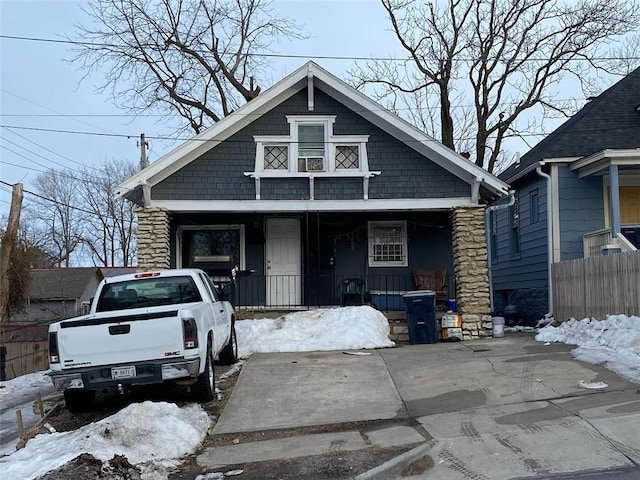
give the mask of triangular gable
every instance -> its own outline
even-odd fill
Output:
[[[146,168],[127,179],[114,189],[116,196],[133,198],[138,190],[152,187],[179,170],[251,123],[256,117],[271,110],[311,83],[351,109],[357,111],[361,116],[418,152],[446,170],[470,184],[474,184],[488,191],[492,196],[502,196],[508,191],[508,185],[472,162],[453,151],[391,112],[385,109],[371,99],[328,72],[310,60],[304,65],[231,114],[170,152]]]

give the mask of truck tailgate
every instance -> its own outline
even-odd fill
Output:
[[[163,358],[175,358],[183,355],[183,344],[182,323],[176,310],[168,311],[136,313],[128,311],[126,315],[117,316],[111,315],[103,317],[99,316],[84,318],[72,321],[62,321],[58,333],[58,348],[63,369],[94,365],[121,364]]]

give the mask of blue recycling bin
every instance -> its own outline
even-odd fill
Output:
[[[411,344],[431,344],[437,342],[437,326],[435,312],[436,310],[435,305],[436,295],[434,291],[428,290],[406,292],[403,296],[407,318],[409,340]]]

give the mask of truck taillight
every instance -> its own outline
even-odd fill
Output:
[[[190,317],[190,318],[182,318],[183,325],[184,347],[186,349],[198,348],[197,326],[194,318]]]
[[[53,332],[49,332],[49,360],[50,364],[60,363],[59,357],[58,348],[57,333]]]

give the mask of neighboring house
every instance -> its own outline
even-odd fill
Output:
[[[550,263],[581,258],[616,251],[632,250],[640,246],[640,69],[637,69],[597,97],[592,99],[578,112],[499,176],[515,190],[514,197],[500,201],[503,206],[513,203],[508,207],[489,208],[488,235],[493,295],[493,311],[502,313],[508,305],[513,305],[525,320],[534,321],[553,310],[553,300],[549,294],[550,276]]]
[[[213,267],[225,256],[242,270],[252,270],[253,274],[239,280],[234,300],[237,306],[276,309],[336,305],[370,301],[382,310],[404,309],[400,293],[418,288],[414,280],[415,270],[440,271],[450,297],[457,296],[462,313],[487,316],[489,307],[483,215],[484,205],[505,195],[507,185],[366,97],[311,61],[227,117],[119,185],[114,191],[143,207],[138,212],[138,264],[141,269],[200,266],[214,274]]]
[[[95,292],[99,282],[104,278],[115,275],[135,272],[136,268],[106,267],[80,267],[76,268],[31,269],[31,282],[26,312],[11,316],[11,323],[31,322],[36,323],[47,323],[81,314],[88,309],[89,302]]]

